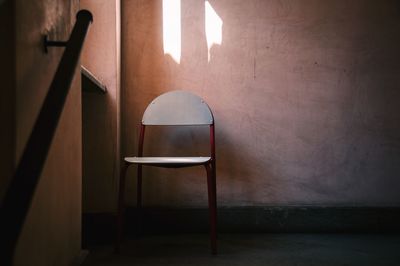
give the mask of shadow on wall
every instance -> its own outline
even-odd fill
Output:
[[[116,142],[117,136],[116,130],[115,105],[115,99],[111,98],[110,93],[105,94],[89,92],[84,92],[82,99],[82,133],[83,138],[82,143],[83,153],[83,203],[84,211],[104,208],[108,210],[113,208],[116,204],[114,190],[114,185],[117,168],[115,157],[117,146]],[[95,202],[96,195],[101,195],[101,201],[98,198]],[[102,205],[96,206],[100,201]],[[111,193],[104,193],[106,191]]]

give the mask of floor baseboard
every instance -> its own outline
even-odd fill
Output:
[[[70,265],[73,266],[81,266],[83,264],[89,253],[89,251],[84,249],[83,248],[75,258],[72,264]]]
[[[218,232],[223,233],[399,233],[400,215],[400,207],[343,207],[321,206],[271,206],[267,207],[223,207],[218,209]],[[208,233],[208,209],[204,208],[144,208],[139,211],[135,208],[130,208],[126,210],[125,231],[126,235],[131,236],[138,234],[192,233]],[[115,213],[84,213],[83,218],[83,245],[109,242],[114,239],[115,225]]]

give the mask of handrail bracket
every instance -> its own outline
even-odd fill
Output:
[[[48,51],[48,47],[65,47],[68,43],[68,41],[52,41],[48,40],[48,35],[45,35],[43,40],[44,50],[44,51],[47,55]]]

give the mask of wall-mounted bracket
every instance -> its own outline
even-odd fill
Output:
[[[65,47],[67,45],[68,41],[49,41],[48,39],[48,35],[45,35],[43,40],[44,50],[47,55],[48,51],[48,47]]]

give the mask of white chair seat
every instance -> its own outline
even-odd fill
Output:
[[[146,165],[164,165],[166,166],[171,165],[201,165],[206,163],[210,161],[212,157],[125,157],[124,160],[129,163]]]

